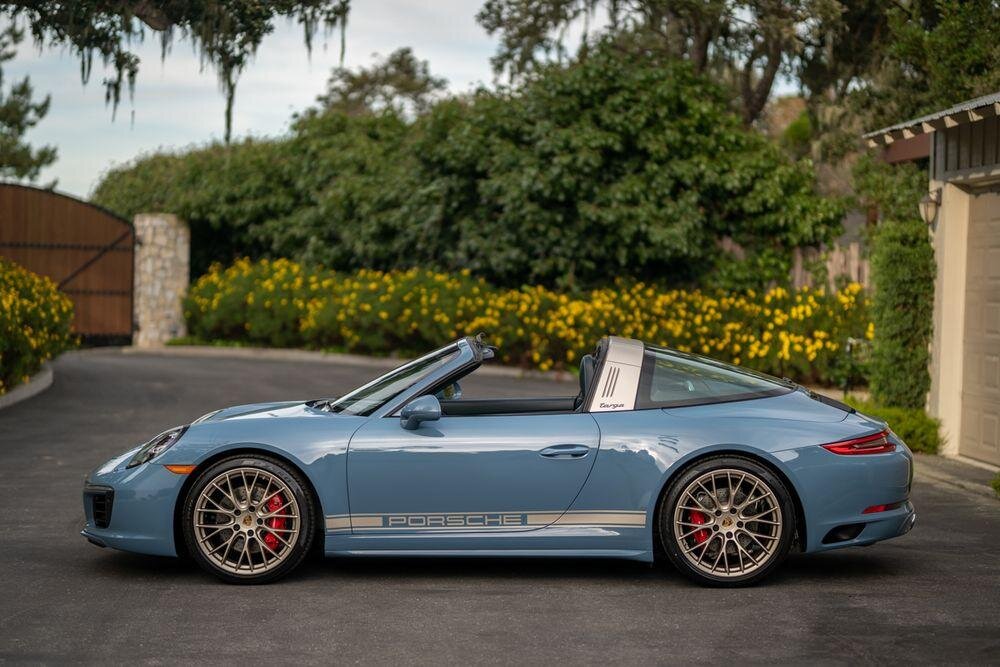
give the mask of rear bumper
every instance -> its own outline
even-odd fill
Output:
[[[865,515],[860,521],[844,524],[825,522],[820,529],[825,529],[824,537],[844,527],[855,527],[861,529],[853,539],[822,541],[809,551],[817,552],[852,546],[865,546],[880,541],[904,535],[912,530],[916,521],[916,513],[912,503],[906,501],[898,509],[876,514]]]
[[[912,480],[912,454],[902,441],[891,435],[897,447],[892,453],[848,456],[834,454],[819,447],[804,447],[779,453],[798,492],[805,518],[804,552],[817,552],[850,546],[860,546],[903,535],[911,530],[915,522],[915,510],[909,499]],[[865,509],[881,504],[898,505],[895,509],[865,514]]]

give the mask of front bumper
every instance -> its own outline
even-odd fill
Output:
[[[166,556],[177,556],[174,538],[174,510],[185,476],[172,473],[157,463],[148,463],[129,469],[123,468],[133,452],[129,452],[103,466],[89,475],[85,483],[83,494],[85,526],[81,534],[94,544],[137,553]]]

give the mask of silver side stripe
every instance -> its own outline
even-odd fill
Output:
[[[330,532],[348,532],[390,530],[425,530],[429,531],[492,530],[501,531],[527,527],[557,526],[562,527],[613,527],[644,528],[646,524],[646,512],[623,510],[580,510],[567,512],[549,511],[504,512],[422,513],[363,514],[326,516],[326,529]]]

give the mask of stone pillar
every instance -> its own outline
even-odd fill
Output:
[[[136,327],[132,344],[138,347],[153,347],[162,345],[171,339],[186,335],[183,307],[183,300],[189,284],[190,249],[190,232],[186,223],[173,214],[151,213],[137,215],[134,220],[136,243],[134,259],[134,320]]]

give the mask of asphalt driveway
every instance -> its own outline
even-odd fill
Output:
[[[46,393],[0,412],[0,501],[4,516],[0,556],[0,662],[188,662],[269,664],[351,662],[638,663],[855,662],[996,663],[1000,658],[1000,503],[917,480],[912,497],[920,517],[912,534],[880,545],[814,556],[794,556],[764,586],[739,590],[707,590],[694,587],[672,571],[626,562],[590,561],[330,559],[311,562],[286,582],[260,588],[221,585],[189,563],[94,548],[77,535],[82,523],[81,484],[85,472],[136,442],[223,405],[265,400],[336,395],[377,373],[369,367],[244,359],[205,359],[126,355],[106,350],[65,356],[55,364],[55,384]],[[573,394],[574,384],[492,377],[466,384],[468,393]]]

